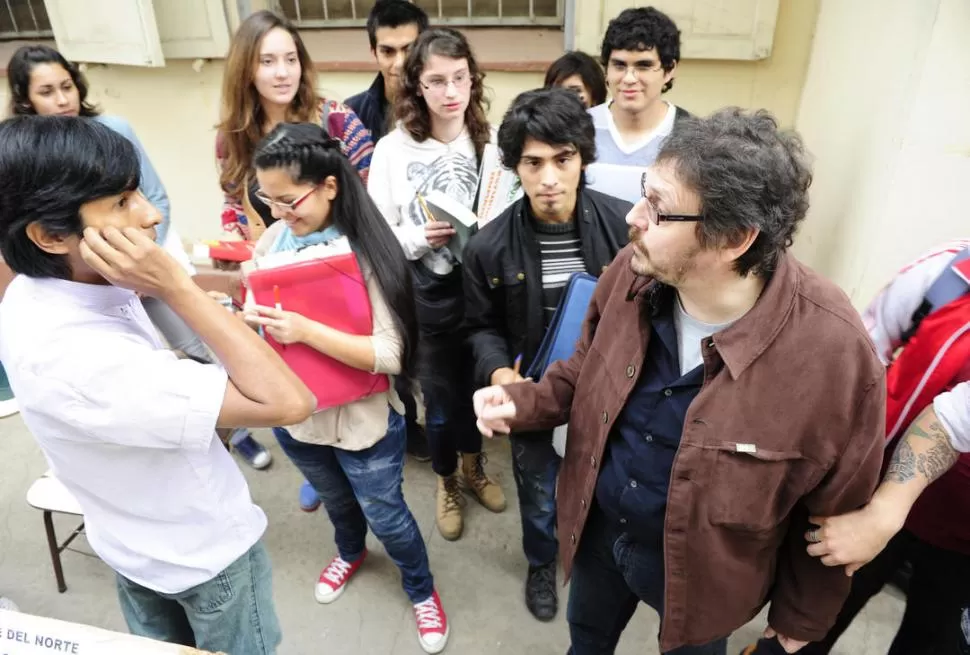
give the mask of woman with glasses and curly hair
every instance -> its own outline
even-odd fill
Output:
[[[372,160],[368,191],[395,233],[411,263],[421,338],[421,355],[418,376],[426,410],[426,431],[432,457],[432,466],[438,477],[436,523],[442,536],[452,541],[460,537],[463,528],[461,476],[481,503],[491,511],[502,512],[507,504],[501,488],[484,473],[481,441],[471,404],[472,376],[461,327],[464,313],[461,265],[447,246],[456,233],[449,223],[431,220],[424,214],[422,196],[438,191],[471,210],[474,206],[479,182],[479,165],[485,147],[494,137],[486,117],[484,77],[465,37],[455,29],[433,28],[422,33],[407,56],[395,109],[398,126],[378,143]],[[462,454],[462,473],[458,474],[458,452]]]

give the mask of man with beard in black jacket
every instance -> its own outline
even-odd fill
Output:
[[[585,168],[595,160],[595,133],[592,119],[575,93],[562,89],[543,89],[520,94],[507,112],[497,135],[503,165],[519,174],[524,195],[471,238],[464,252],[465,325],[475,360],[476,383],[480,386],[512,383],[521,378],[512,362],[520,355],[524,371],[535,356],[571,274],[581,271],[598,277],[629,239],[625,218],[631,203],[585,188]],[[556,568],[557,552],[555,486],[560,461],[549,433],[542,435],[511,435],[511,447],[523,529],[523,546],[529,566],[525,592],[526,606],[538,620],[550,621],[557,613]]]

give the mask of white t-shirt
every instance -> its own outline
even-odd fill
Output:
[[[88,540],[97,554],[118,573],[143,586],[164,593],[177,593],[210,580],[259,541],[268,523],[262,510],[253,503],[243,476],[214,431],[227,386],[227,374],[221,367],[179,359],[163,346],[135,293],[116,287],[84,284],[54,279],[34,279],[19,275],[9,285],[0,304],[0,354],[26,424],[43,451],[55,476],[72,492],[83,510]]]
[[[903,334],[911,328],[913,314],[920,305],[927,291],[959,250],[970,244],[970,240],[960,240],[929,252],[902,270],[876,297],[863,314],[863,320],[875,345],[880,360],[885,364],[890,362],[896,349],[901,345]],[[970,383],[964,382],[935,397],[933,404],[934,410],[950,438],[952,446],[960,452],[970,452]],[[886,426],[891,433],[899,434],[906,426]]]
[[[731,326],[736,321],[731,321],[719,324],[709,324],[696,319],[688,314],[679,297],[674,298],[673,316],[678,343],[678,356],[681,376],[685,375],[703,363],[702,348],[702,341],[706,338]]]
[[[643,171],[654,163],[664,142],[673,130],[676,116],[676,107],[668,102],[665,117],[653,130],[646,134],[638,142],[630,143],[623,141],[615,122],[608,102],[588,109],[595,127],[596,161],[587,167],[587,180],[590,188],[617,197],[635,204],[641,198],[640,176]]]
[[[431,249],[424,234],[424,216],[417,198],[418,193],[426,195],[432,191],[440,191],[470,209],[473,207],[478,188],[479,170],[473,141],[466,129],[451,143],[444,143],[433,138],[418,142],[398,126],[378,142],[372,156],[368,178],[368,191],[379,209],[394,231],[409,260],[419,260],[431,271],[444,275],[451,271],[456,261],[448,248]]]

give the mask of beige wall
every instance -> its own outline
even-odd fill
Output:
[[[183,239],[192,241],[219,236],[220,197],[213,153],[213,126],[217,120],[222,68],[221,61],[208,62],[199,73],[194,71],[190,62],[170,60],[164,68],[153,69],[117,66],[91,66],[88,71],[92,97],[109,113],[122,115],[131,122],[166,184],[171,200],[173,219]],[[684,61],[671,100],[700,115],[727,104],[768,107],[785,123],[793,122],[805,73],[819,0],[781,0],[772,57],[755,62]],[[491,120],[497,123],[511,100],[519,92],[541,84],[542,76],[536,73],[495,73],[488,74],[486,83],[492,90]],[[366,87],[372,79],[371,73],[326,72],[320,75],[320,89],[341,99]],[[591,0],[580,0],[577,18],[579,44],[594,43],[586,48],[595,52],[600,36],[582,34],[590,10],[596,12],[602,3]]]
[[[943,240],[968,236],[966,188],[970,187],[970,46],[970,6],[963,0],[823,0],[809,73],[796,122],[816,160],[811,213],[796,242],[796,253],[840,284],[859,307],[864,306],[901,265]]]

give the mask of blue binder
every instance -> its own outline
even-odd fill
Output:
[[[529,367],[526,376],[538,381],[551,363],[563,359],[568,359],[574,352],[581,335],[583,322],[598,279],[586,273],[574,273],[567,283],[555,313],[540,345],[538,352]]]

